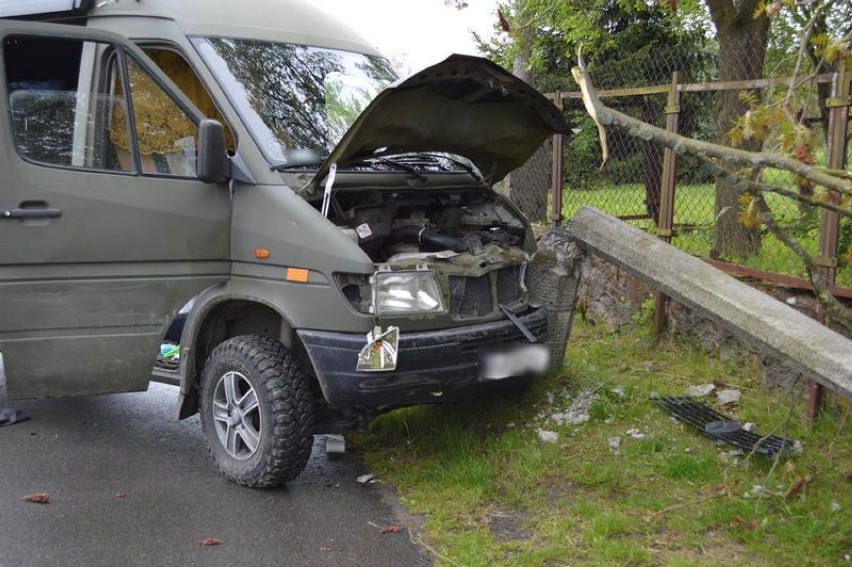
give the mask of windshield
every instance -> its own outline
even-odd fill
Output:
[[[194,44],[239,112],[267,158],[275,164],[316,164],[324,156],[328,155],[354,121],[376,95],[397,78],[387,61],[377,57],[345,51],[255,40],[198,37],[193,39]]]

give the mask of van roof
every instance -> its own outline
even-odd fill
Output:
[[[100,2],[89,14],[90,18],[126,16],[144,16],[174,20],[187,35],[195,35],[255,39],[265,41],[275,41],[341,49],[376,55],[376,49],[350,28],[329,14],[303,0],[116,0],[109,2]]]

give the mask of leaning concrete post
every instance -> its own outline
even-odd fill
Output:
[[[755,347],[761,347],[779,358],[786,360],[806,374],[812,374],[820,384],[852,400],[852,341],[788,306],[644,232],[599,211],[584,206],[574,215],[567,228],[570,235],[587,250],[637,275],[653,287],[686,306],[701,311]]]

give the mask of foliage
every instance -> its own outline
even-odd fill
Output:
[[[477,37],[481,51],[507,68],[512,68],[518,59],[535,78],[535,84],[542,91],[574,89],[570,76],[576,50],[580,44],[584,45],[589,63],[590,74],[603,86],[611,85],[621,87],[668,81],[673,70],[681,70],[695,80],[701,79],[709,60],[704,55],[707,50],[707,18],[698,5],[685,3],[678,11],[673,12],[660,4],[622,0],[511,0],[500,5],[501,19],[495,23],[495,34],[490,38]],[[659,57],[660,49],[667,53],[666,57]]]

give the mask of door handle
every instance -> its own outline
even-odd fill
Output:
[[[49,219],[62,217],[62,209],[43,207],[39,208],[22,208],[0,209],[0,219]]]

